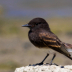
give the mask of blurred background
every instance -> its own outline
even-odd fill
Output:
[[[37,48],[31,44],[28,38],[28,33],[29,29],[27,28],[20,27],[25,24],[26,24],[32,19],[37,17],[41,17],[45,19],[46,19],[47,23],[48,22],[51,29],[62,41],[68,43],[72,44],[72,0],[0,0],[0,72],[12,72],[16,69],[15,68],[28,65],[29,64],[33,64],[41,62],[42,60],[49,51],[48,50],[40,49]],[[54,63],[55,63],[59,65],[71,65],[72,63],[72,61],[63,55],[58,53],[57,54],[57,55],[53,62]],[[53,55],[54,54],[50,54],[50,56],[46,59],[45,63],[49,63]]]

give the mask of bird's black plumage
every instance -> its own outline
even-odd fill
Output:
[[[28,34],[29,38],[29,39],[31,42],[31,43],[40,48],[50,48],[54,50],[59,52],[59,53],[63,54],[72,60],[72,58],[70,54],[67,50],[68,48],[72,48],[72,45],[70,44],[65,43],[60,40],[54,33],[52,33],[49,27],[49,24],[42,18],[35,18],[31,20],[28,24],[22,26],[26,27],[25,26],[30,28],[30,30]]]

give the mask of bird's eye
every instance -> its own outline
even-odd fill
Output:
[[[41,22],[37,23],[36,24],[36,25],[41,24]]]

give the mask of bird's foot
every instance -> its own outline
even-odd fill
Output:
[[[54,65],[59,66],[57,64],[53,63],[46,63],[40,62],[42,63],[38,63],[31,65],[30,63],[29,66],[31,66],[42,65]]]
[[[58,64],[54,63],[45,63],[45,64],[41,62],[42,63],[38,63],[31,65],[30,63],[29,66],[35,66],[40,65],[38,66],[43,65],[53,65],[60,66]],[[64,66],[61,66],[59,67],[64,68]]]
[[[32,64],[34,65],[29,64],[29,66],[32,66],[43,65],[43,62],[39,62],[41,63]]]
[[[34,65],[29,64],[29,66],[31,66],[42,65],[44,64],[44,62],[49,55],[48,52],[47,54],[43,60],[39,63],[33,64]]]
[[[49,65],[54,65],[59,66],[58,64],[54,63],[50,63]],[[61,68],[64,68],[64,66],[60,66]]]
[[[54,63],[49,63],[49,65],[54,65],[58,66],[58,64]]]

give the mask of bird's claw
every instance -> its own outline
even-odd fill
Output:
[[[54,65],[58,66],[58,65],[54,63],[50,63],[49,65]]]
[[[59,66],[59,65],[55,63],[51,63],[48,65],[54,65]],[[64,66],[61,66],[61,68],[64,68]]]
[[[43,62],[34,64],[33,65],[29,64],[29,66],[32,66],[43,65]]]
[[[60,66],[58,64],[54,63],[45,63],[45,64],[41,62],[42,63],[38,63],[31,65],[30,63],[29,66],[35,66],[40,65],[38,66],[43,65],[53,65]],[[61,68],[64,68],[64,66],[61,66]]]

